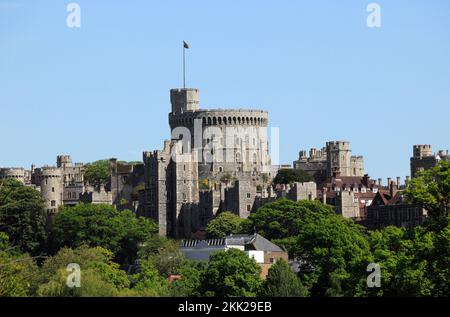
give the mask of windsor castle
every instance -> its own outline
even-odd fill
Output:
[[[385,187],[381,179],[371,180],[364,170],[364,157],[351,155],[350,143],[346,141],[330,141],[320,150],[313,148],[308,153],[302,150],[291,168],[306,171],[315,181],[277,186],[271,182],[281,166],[272,166],[268,143],[268,112],[261,110],[235,109],[201,109],[199,89],[182,89],[170,90],[171,111],[167,117],[171,132],[170,139],[165,141],[161,150],[143,152],[142,162],[126,163],[113,158],[109,160],[111,178],[104,184],[89,184],[85,176],[86,164],[73,162],[69,155],[57,155],[56,166],[45,166],[38,168],[32,165],[30,170],[22,168],[0,168],[0,179],[14,178],[39,191],[44,201],[50,224],[53,216],[61,206],[71,206],[79,203],[110,204],[119,209],[130,209],[138,215],[153,219],[158,224],[160,235],[178,238],[201,238],[207,223],[222,211],[229,211],[244,219],[264,203],[283,197],[294,200],[321,200],[336,207],[336,211],[349,218],[363,219],[372,214],[377,216],[389,207],[394,213],[400,210],[417,215],[406,217],[422,222],[422,211],[398,204],[401,191],[400,176],[395,183],[389,178]],[[433,167],[441,160],[450,160],[448,152],[440,151],[434,154],[430,145],[415,145],[410,163],[412,177],[422,170]],[[386,197],[391,197],[397,206],[376,206],[378,200],[387,203]]]

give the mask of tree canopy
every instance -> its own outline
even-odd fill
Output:
[[[111,164],[109,160],[105,159],[106,160],[100,160],[92,163],[86,164],[84,174],[85,179],[90,185],[95,186],[105,185],[110,182],[111,174]]]
[[[227,235],[234,234],[247,233],[252,223],[247,220],[241,218],[233,213],[229,212],[222,212],[215,218],[209,222],[206,228],[206,231],[209,238],[222,238]]]
[[[30,187],[25,186],[17,180],[0,181],[0,230],[8,234],[10,244],[18,246],[24,252],[28,252],[34,255],[45,253],[46,249],[47,236],[46,227],[47,216],[44,208],[44,204],[39,192]]]
[[[417,177],[410,181],[405,192],[408,198],[415,204],[419,205],[427,210],[431,222],[435,225],[440,224],[441,228],[445,228],[447,224],[447,220],[450,213],[450,161],[441,161],[437,166],[431,169],[420,172]]]
[[[118,211],[113,206],[103,205],[80,204],[73,207],[66,207],[62,208],[55,218],[52,231],[53,235],[53,248],[57,250],[63,247],[76,247],[86,244],[93,247],[100,246],[111,250],[114,254],[117,261],[121,264],[130,264],[135,260],[139,245],[145,241],[149,235],[156,234],[157,230],[156,224],[147,218],[138,217],[130,211]]]
[[[308,293],[307,289],[303,286],[299,278],[293,271],[286,261],[279,259],[269,270],[268,275],[264,283],[263,295],[267,297],[306,297]]]
[[[273,184],[277,185],[278,184],[290,184],[296,182],[310,182],[314,180],[312,176],[306,172],[302,170],[298,169],[280,169],[277,174],[273,181]]]
[[[248,297],[254,297],[261,291],[262,281],[260,276],[261,268],[254,260],[249,258],[247,254],[237,249],[230,249],[225,251],[220,251],[211,255],[209,263],[204,275],[202,286],[204,294],[208,296],[223,297],[237,297],[241,296]]]

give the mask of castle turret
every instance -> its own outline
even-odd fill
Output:
[[[337,169],[339,169],[341,176],[352,176],[351,165],[351,158],[350,143],[346,141],[330,141],[332,142],[327,142],[326,146],[327,150],[327,165],[328,177],[331,177],[333,172]]]
[[[57,167],[60,168],[72,167],[73,164],[72,163],[71,157],[68,155],[60,155],[58,156],[57,157]]]
[[[25,170],[22,168],[3,168],[1,169],[0,170],[0,179],[15,179],[23,183],[24,183],[25,179]]]
[[[172,108],[172,114],[179,114],[183,113],[187,111],[195,111],[199,110],[199,89],[187,88],[189,89],[183,88],[185,89],[173,89],[170,91]]]
[[[57,212],[58,207],[62,205],[63,201],[63,192],[62,173],[61,169],[53,167],[43,167],[40,172],[41,194],[45,202],[47,211],[48,213],[53,214]]]

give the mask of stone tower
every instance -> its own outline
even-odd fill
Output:
[[[54,214],[57,212],[59,206],[63,205],[63,189],[62,174],[61,169],[53,167],[43,167],[40,172],[41,195],[44,200],[46,204],[46,209],[49,215]]]
[[[25,170],[22,168],[1,168],[0,171],[0,179],[15,179],[23,183],[25,182]]]
[[[411,176],[412,178],[416,177],[418,172],[432,168],[437,164],[436,158],[433,154],[432,147],[431,145],[413,145],[413,155],[410,160]]]
[[[181,114],[187,111],[195,111],[199,110],[199,89],[189,89],[183,88],[185,89],[173,89],[170,91],[170,95],[172,107],[172,114]]]
[[[58,156],[57,157],[57,166],[58,168],[62,168],[64,169],[68,167],[72,167],[72,161],[70,156],[68,155],[60,155]]]
[[[433,156],[432,146],[430,145],[414,145],[413,148],[413,157],[416,158],[421,158],[426,157]]]
[[[327,169],[328,177],[332,177],[333,172],[338,170],[340,171],[340,175],[344,176],[348,176],[352,175],[351,162],[351,153],[350,146],[349,142],[345,141],[330,141],[332,142],[327,142],[326,146],[327,154]]]

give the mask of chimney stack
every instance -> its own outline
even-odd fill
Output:
[[[382,179],[380,178],[378,178],[378,184],[381,188],[382,186]]]
[[[323,189],[323,204],[326,204],[327,202],[327,189],[325,186]]]
[[[399,188],[400,187],[401,179],[400,177],[397,177],[397,188]]]
[[[388,189],[391,185],[391,182],[392,180],[389,176],[387,179],[387,183]]]

